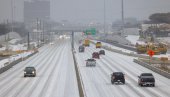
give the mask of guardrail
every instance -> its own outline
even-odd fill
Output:
[[[155,67],[148,64],[142,61],[135,59],[133,61],[138,64],[147,68],[163,76],[170,79],[170,73],[164,71]]]
[[[0,74],[6,71],[12,67],[17,64],[23,60],[23,58],[20,58],[16,60],[5,66],[1,68],[0,69]],[[32,56],[38,52],[39,51],[37,51],[33,53],[24,58],[25,59],[26,59]]]
[[[104,40],[99,40],[101,41],[115,46],[129,50],[133,51],[137,52],[136,51],[135,47],[133,47],[129,45],[124,45],[117,42],[118,43],[113,42],[109,42]]]
[[[82,79],[79,68],[78,69],[78,64],[76,60],[75,53],[75,49],[72,49],[72,51],[74,63],[76,73],[77,83],[78,83],[79,95],[81,97],[85,97],[85,93],[84,95],[85,92],[83,90],[84,85]]]

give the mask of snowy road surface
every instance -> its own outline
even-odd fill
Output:
[[[79,96],[77,82],[75,73],[73,60],[71,50],[71,45],[70,40],[59,40],[53,45],[47,45],[41,48],[40,47],[40,52],[25,61],[22,62],[0,75],[0,97],[77,97]],[[23,71],[26,66],[33,66],[36,68],[37,72],[37,76],[35,77],[28,77],[24,78],[23,75],[24,75],[24,71]]]
[[[92,57],[92,52],[97,51],[101,50],[100,49],[96,49],[94,45],[89,46],[91,47],[86,47],[84,53],[79,53],[78,50],[78,44],[76,47],[76,52],[77,50],[76,56],[81,75],[82,77],[84,90],[87,97],[169,97],[170,95],[170,79],[168,79],[156,73],[152,72],[152,71],[141,66],[133,62],[133,57],[126,56],[115,53],[114,52],[106,51],[106,55],[101,55],[100,59],[96,59],[97,64],[96,67],[86,67],[85,62],[85,60]],[[156,80],[156,86],[154,87],[140,87],[137,82],[138,80],[138,76],[144,72],[148,72],[153,74]],[[111,78],[110,74],[113,72],[117,72],[115,71],[120,71],[124,73],[125,73],[125,79],[126,81],[125,85],[112,85],[111,82]]]
[[[59,40],[55,42],[54,41],[54,45],[47,45],[41,48],[37,54],[30,58],[16,65],[12,68],[0,75],[0,97],[79,97],[79,95],[77,83],[74,66],[71,50],[71,45],[70,40]],[[85,48],[85,53],[78,53],[78,46],[75,42],[76,53],[76,57],[78,64],[82,81],[84,86],[82,86],[84,91],[85,97],[169,97],[170,93],[170,80],[139,65],[133,62],[134,57],[127,56],[108,51],[105,50],[106,55],[101,55],[100,59],[97,59],[96,67],[85,67],[85,60],[92,57],[91,55],[93,51],[98,51],[101,49],[96,49],[94,45]],[[156,82],[156,87],[142,87],[138,86],[137,80],[139,75],[144,72],[151,72],[155,76]],[[110,81],[110,73],[120,71],[124,73],[126,81],[125,85],[112,85]],[[37,77],[28,77],[24,78],[23,76],[24,72],[23,71],[26,66],[34,66],[37,71]]]

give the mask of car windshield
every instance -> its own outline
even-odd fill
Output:
[[[150,73],[144,73],[142,74],[140,75],[142,76],[154,76]]]
[[[25,71],[26,70],[34,70],[34,68],[32,67],[26,67]]]
[[[123,76],[123,73],[113,73],[113,75],[118,76]]]

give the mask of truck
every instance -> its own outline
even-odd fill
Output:
[[[137,53],[139,54],[143,54],[147,52],[146,45],[142,45],[138,44],[136,47]]]
[[[167,48],[168,48],[166,44],[164,43],[159,43],[158,46],[161,54],[166,54],[167,52]]]
[[[140,44],[136,45],[136,50],[138,54],[145,54],[150,50],[151,50],[155,53],[154,54],[158,55],[162,53],[166,53],[167,49],[164,47],[162,47],[153,43],[148,43],[146,44]]]
[[[102,45],[101,42],[97,42],[96,44],[96,48],[101,48]]]
[[[85,39],[83,45],[86,46],[90,46],[90,40],[89,39]]]
[[[155,79],[153,75],[151,74],[153,73],[141,73],[139,77],[138,75],[138,85],[142,86],[146,85],[144,86],[151,86],[155,87]]]

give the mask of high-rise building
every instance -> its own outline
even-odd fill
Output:
[[[30,26],[35,26],[37,22],[37,18],[38,19],[42,21],[49,21],[50,17],[50,1],[48,0],[33,0],[29,1],[24,1],[24,22],[27,26],[27,27],[31,28],[29,27],[33,28]]]

